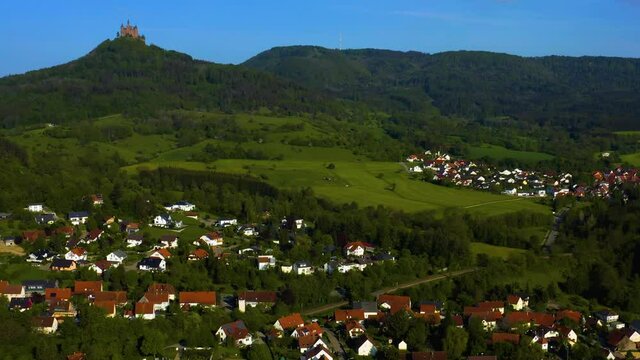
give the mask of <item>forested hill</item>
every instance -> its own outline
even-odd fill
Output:
[[[551,121],[557,124],[587,126],[595,124],[615,128],[640,129],[640,59],[601,57],[562,57],[556,56],[528,58],[496,53],[463,51],[432,54],[367,49],[342,51],[308,46],[274,48],[260,54],[244,63],[244,65],[291,79],[304,86],[329,92],[345,98],[363,100],[389,109],[402,110],[421,110],[430,98],[443,113],[471,117],[494,115],[507,115],[530,121],[546,122]]]
[[[146,45],[141,41],[127,38],[105,41],[87,55],[69,63],[20,75],[0,78],[0,126],[9,127],[19,124],[54,122],[91,118],[114,113],[144,114],[166,108],[209,109],[222,110],[254,110],[264,106],[284,112],[302,111],[307,112],[322,110],[323,102],[316,96],[288,80],[279,79],[270,74],[239,66],[215,64],[196,60],[187,55],[153,46]]]

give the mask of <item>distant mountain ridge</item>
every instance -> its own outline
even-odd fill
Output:
[[[349,99],[362,100],[394,110],[422,110],[428,100],[445,114],[469,117],[508,115],[527,120],[543,122],[551,121],[569,126],[577,121],[618,128],[640,128],[640,59],[604,57],[573,57],[553,56],[530,58],[488,52],[462,51],[431,54],[370,49],[340,51],[314,46],[275,47],[246,61],[243,65],[268,72],[291,80],[301,85]]]

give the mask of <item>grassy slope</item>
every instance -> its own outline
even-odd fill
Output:
[[[527,209],[548,212],[548,208],[525,199],[501,196],[479,191],[443,187],[411,179],[399,163],[371,161],[346,149],[335,147],[294,146],[283,143],[284,139],[301,138],[320,138],[332,135],[329,129],[325,129],[307,119],[300,117],[279,118],[275,117],[239,114],[233,117],[240,127],[247,130],[261,130],[265,137],[262,142],[250,141],[241,144],[245,149],[258,149],[272,158],[282,155],[282,160],[225,159],[207,163],[189,161],[192,155],[201,152],[208,142],[231,147],[236,143],[210,139],[185,147],[178,148],[172,135],[144,135],[135,134],[129,138],[109,143],[92,143],[99,151],[110,152],[117,151],[130,165],[124,169],[132,172],[141,167],[151,168],[166,166],[244,174],[260,176],[273,185],[285,188],[312,187],[317,194],[337,202],[356,202],[362,206],[385,205],[406,211],[439,210],[446,208],[462,208],[487,214],[496,214]],[[43,135],[43,129],[37,129],[12,138],[31,150],[53,148],[70,152],[79,144],[75,139],[56,139]],[[111,116],[96,120],[101,124],[126,121],[119,116]],[[193,112],[194,116],[217,118],[225,115]],[[294,125],[304,123],[304,128],[295,130],[281,128],[282,125]],[[327,169],[329,163],[335,164],[335,169]]]
[[[553,159],[553,156],[545,153],[524,151],[512,150],[496,145],[485,144],[481,146],[473,146],[469,148],[469,157],[472,159],[478,159],[486,156],[495,159],[505,159],[509,158],[524,161],[534,162]]]
[[[492,257],[498,257],[506,260],[508,258],[514,254],[521,254],[526,252],[526,250],[506,247],[497,246],[484,243],[474,242],[471,245],[471,251],[473,255],[481,254],[485,254]]]

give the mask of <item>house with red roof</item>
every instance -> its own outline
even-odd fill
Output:
[[[299,313],[295,313],[279,318],[274,324],[274,328],[281,331],[298,328],[304,326],[304,321]]]
[[[102,292],[103,288],[103,281],[80,281],[76,280],[74,286],[74,295],[80,295],[93,298],[96,293]]]
[[[527,307],[529,302],[528,298],[525,298],[519,295],[512,294],[507,296],[507,302],[511,308],[512,309],[516,311],[520,311]]]
[[[155,319],[155,312],[154,305],[153,303],[143,302],[139,302],[135,304],[135,317],[147,320],[150,320]]]
[[[470,315],[470,319],[476,318],[480,320],[483,326],[486,331],[491,331],[497,327],[497,322],[502,318],[502,314],[498,311],[487,311],[483,312],[475,312]]]
[[[72,296],[72,289],[68,288],[46,288],[45,291],[45,300],[49,302],[50,301],[65,300],[70,300]]]
[[[200,248],[193,251],[189,254],[188,259],[190,261],[197,261],[206,259],[209,257],[209,253],[205,250]]]
[[[197,291],[193,292],[179,292],[179,303],[181,308],[185,309],[195,306],[199,306],[209,308],[215,307],[217,304],[217,299],[216,292],[212,291]]]
[[[114,301],[117,306],[121,306],[126,305],[128,301],[127,297],[127,293],[124,291],[102,291],[94,294],[94,301]]]
[[[360,322],[365,320],[365,313],[364,309],[339,309],[334,311],[334,319],[336,323],[340,323],[345,322],[350,320],[354,320]]]
[[[102,309],[106,312],[106,316],[109,317],[115,317],[116,313],[116,303],[115,301],[107,300],[102,300],[98,301],[93,301],[92,305]]]
[[[375,250],[375,246],[369,243],[359,241],[357,242],[351,242],[347,243],[344,247],[345,255],[348,256],[353,256],[360,257],[364,256],[366,252],[372,252]]]
[[[406,296],[393,295],[387,294],[383,294],[378,296],[377,302],[379,307],[384,310],[388,310],[391,314],[395,314],[396,312],[401,310],[410,311],[411,309],[411,301],[410,297]]]
[[[80,261],[86,261],[88,253],[86,249],[79,247],[74,247],[65,254],[65,259],[68,260],[72,260],[77,262]]]
[[[103,235],[104,231],[100,229],[93,229],[88,233],[84,240],[85,243],[89,244],[95,242],[100,239]]]
[[[224,242],[223,237],[220,233],[216,232],[210,232],[210,233],[203,235],[199,238],[199,241],[204,242],[207,246],[212,247],[221,246]],[[194,245],[198,245],[199,243],[197,240],[194,244]]]
[[[324,332],[323,330],[318,323],[314,322],[311,322],[313,323],[302,325],[304,326],[298,327],[291,333],[291,337],[298,338],[310,335],[317,336],[321,336]]]
[[[165,248],[160,248],[162,249],[158,249],[151,252],[148,257],[153,258],[158,258],[163,260],[167,260],[168,259],[172,256],[171,252],[169,252],[169,250]]]
[[[477,307],[486,311],[498,311],[502,314],[504,314],[505,309],[504,308],[504,302],[500,301],[485,301],[477,304]]]
[[[176,291],[173,285],[164,283],[154,283],[149,286],[149,287],[147,291],[147,294],[165,294],[168,296],[169,300],[175,300],[176,298]]]
[[[7,281],[0,280],[0,296],[5,297],[9,302],[14,298],[20,298],[25,297],[25,290],[24,286],[20,285],[15,285],[11,284]]]

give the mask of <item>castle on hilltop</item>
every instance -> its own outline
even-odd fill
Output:
[[[139,34],[138,28],[139,27],[130,25],[130,23],[128,19],[125,27],[123,24],[121,24],[119,34],[118,32],[118,37],[130,37],[135,39],[139,39],[143,41],[145,41],[145,37],[143,35]]]

